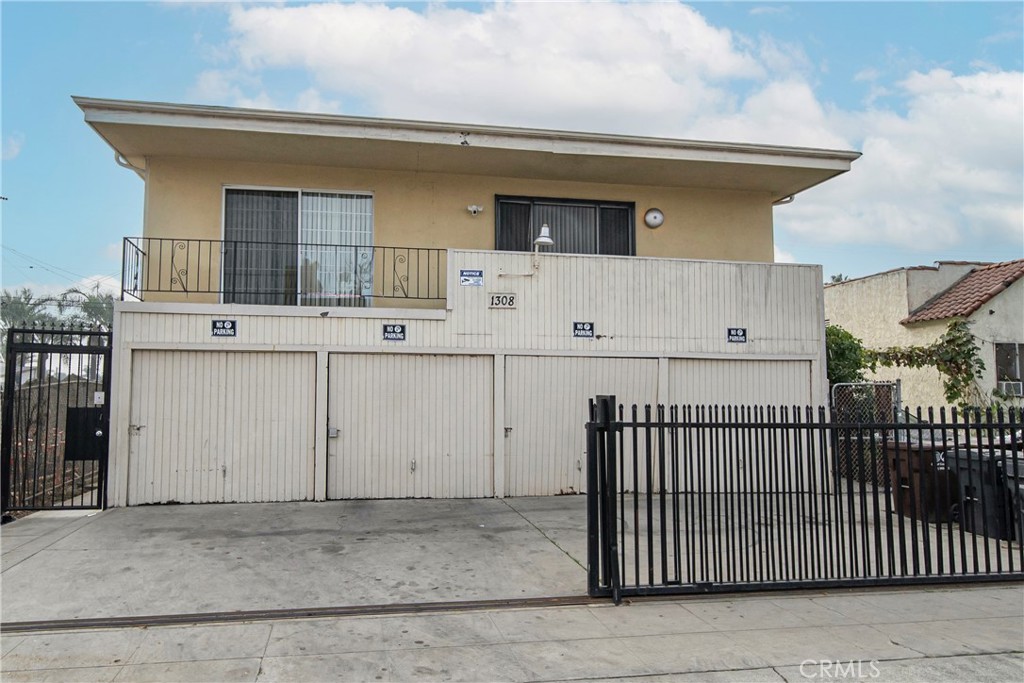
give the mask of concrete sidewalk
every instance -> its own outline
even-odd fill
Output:
[[[3,622],[165,614],[580,595],[586,595],[586,533],[585,496],[512,499],[350,501],[230,505],[158,506],[113,509],[102,512],[41,512],[1,527]]]
[[[794,596],[751,595],[736,599],[706,598],[596,606],[252,622],[215,625],[72,631],[34,635],[1,634],[3,681],[546,681],[627,679],[631,681],[815,681],[842,679],[889,681],[1021,681],[1024,677],[1024,588],[1017,585],[961,588],[824,592]]]
[[[848,590],[690,598],[612,606],[605,601],[572,607],[459,609],[422,608],[422,603],[585,595],[586,529],[584,496],[501,500],[350,501],[253,505],[155,506],[92,512],[41,512],[1,527],[3,622],[392,604],[399,613],[322,618],[266,619],[182,625],[0,633],[0,668],[4,681],[165,681],[474,680],[541,681],[598,679],[772,681],[850,679],[896,681],[1019,681],[1024,679],[1024,588],[1020,583],[910,589]]]

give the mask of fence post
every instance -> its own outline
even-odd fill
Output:
[[[589,399],[589,420],[586,426],[587,470],[587,528],[588,532],[587,567],[588,595],[592,597],[598,597],[600,585],[599,520],[599,506],[598,497],[600,493],[598,486],[597,417],[595,399]]]
[[[12,352],[12,338],[17,332],[13,328],[8,330],[4,351],[5,357],[5,366],[2,402],[2,435],[0,435],[0,484],[0,513],[6,513],[10,506],[10,485],[13,450],[13,393],[15,389],[15,362],[17,354]]]
[[[597,396],[597,406],[598,430],[603,434],[599,438],[599,490],[601,549],[602,558],[601,567],[611,590],[614,603],[618,605],[621,601],[621,583],[619,573],[618,547],[616,534],[617,530],[615,507],[615,496],[617,491],[615,466],[616,460],[616,430],[614,424],[617,403],[614,395],[610,396]]]

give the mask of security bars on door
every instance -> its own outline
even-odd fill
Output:
[[[621,596],[789,588],[1024,579],[1024,465],[1021,411],[897,413],[887,422],[843,423],[830,420],[824,408],[707,406],[625,408],[614,403],[614,397],[597,397],[587,426],[588,456],[589,594]],[[833,458],[836,451],[863,462],[841,474]]]
[[[111,332],[98,331],[10,328],[7,334],[2,410],[2,436],[0,447],[2,511],[65,508],[101,508],[104,504],[109,429]]]
[[[443,302],[446,296],[447,251],[443,249],[321,244],[130,237],[124,239],[121,299],[237,303],[261,305],[300,305],[324,307],[369,307],[375,299],[397,300],[404,299]]]

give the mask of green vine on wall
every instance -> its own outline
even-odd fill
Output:
[[[880,350],[865,350],[868,367],[873,371],[879,366],[916,368],[935,367],[943,376],[944,393],[947,401],[962,408],[977,406],[984,402],[984,396],[978,387],[978,381],[985,367],[967,321],[960,319],[950,322],[945,333],[935,343],[925,346],[891,347]]]

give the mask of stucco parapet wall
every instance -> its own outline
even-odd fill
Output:
[[[116,306],[117,342],[128,345],[164,344],[214,348],[366,349],[394,352],[476,350],[482,353],[509,353],[529,350],[586,355],[627,355],[818,358],[822,350],[823,323],[820,266],[809,266],[644,258],[553,255],[475,251],[453,251],[449,253],[448,310],[410,309],[327,309],[306,309],[208,304],[120,303]],[[213,319],[237,318],[237,337],[212,336]],[[384,339],[383,324],[406,324],[407,337],[401,341]],[[493,293],[515,295],[515,308],[492,308],[489,299]],[[459,271],[482,271],[480,285],[460,285]],[[747,332],[746,342],[728,341],[729,328],[744,328]],[[590,324],[593,337],[574,336],[575,323]]]

